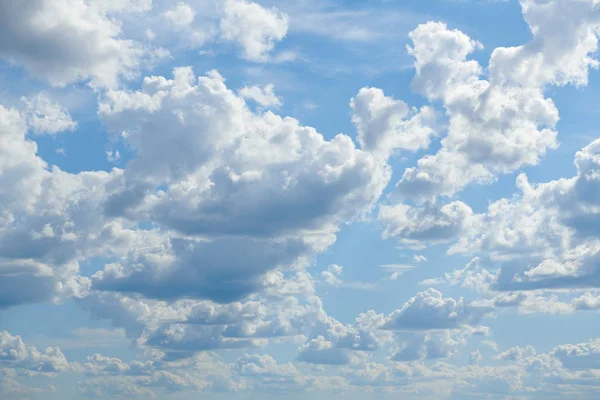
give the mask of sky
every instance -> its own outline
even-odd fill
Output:
[[[109,399],[206,400],[445,399],[597,399],[600,388],[600,199],[599,70],[600,2],[596,0],[29,0],[0,0],[0,399]]]

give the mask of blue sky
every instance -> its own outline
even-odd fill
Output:
[[[265,399],[550,399],[596,399],[600,384],[600,268],[600,216],[599,61],[600,10],[595,0],[272,1],[268,0],[32,0],[27,8],[11,0],[0,0],[0,399]]]

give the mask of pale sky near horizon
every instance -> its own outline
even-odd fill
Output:
[[[0,399],[65,400],[85,399],[234,400],[415,399],[494,400],[597,399],[600,392],[600,96],[599,60],[600,8],[599,0],[185,0],[0,0]]]

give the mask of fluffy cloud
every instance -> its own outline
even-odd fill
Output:
[[[424,225],[416,230],[418,242],[434,242],[440,239],[435,236],[443,226],[444,239],[451,240],[463,234],[467,220],[483,229],[487,229],[486,222],[470,218],[471,211],[466,204],[462,207],[468,215],[459,218],[458,223],[453,224],[442,210],[450,205],[438,204],[437,196],[453,196],[471,183],[491,183],[498,175],[512,172],[529,165],[536,165],[547,150],[557,147],[555,127],[559,119],[558,112],[552,100],[545,97],[543,91],[547,85],[587,84],[588,70],[598,64],[591,55],[597,50],[599,19],[597,10],[591,1],[579,1],[572,10],[566,1],[558,1],[551,4],[525,0],[521,2],[525,18],[534,34],[532,40],[523,46],[494,49],[487,70],[487,79],[482,79],[483,69],[479,62],[469,59],[469,55],[483,46],[460,31],[448,29],[445,24],[432,22],[421,25],[409,34],[414,45],[408,49],[415,60],[416,75],[411,86],[429,100],[441,102],[448,118],[447,135],[442,139],[440,150],[419,160],[416,167],[406,169],[396,188],[401,197],[419,202],[426,201],[424,205],[411,206],[402,204],[382,207],[381,217],[386,227],[386,236],[397,236],[404,241],[410,241],[414,230],[405,227]],[[531,241],[537,241],[542,248],[544,238],[508,236],[505,230],[489,240],[515,248],[520,245],[527,252],[532,250]],[[514,212],[520,212],[498,203],[488,211],[507,221],[515,221]],[[556,225],[555,221],[540,213],[530,214],[531,223]],[[560,38],[555,34],[558,23],[562,28]]]
[[[268,85],[260,86],[256,85],[252,86],[245,86],[239,90],[239,95],[245,99],[249,99],[255,102],[262,107],[271,108],[275,108],[281,106],[282,100],[274,93],[274,84],[266,84]]]
[[[69,370],[69,363],[64,355],[59,348],[53,347],[49,347],[43,352],[38,351],[35,347],[30,347],[26,346],[21,337],[12,335],[4,330],[0,334],[0,367],[27,371],[39,373],[53,373]]]
[[[29,73],[56,86],[61,86],[81,80],[89,81],[92,86],[105,87],[116,87],[121,78],[132,78],[137,74],[141,58],[147,56],[147,50],[137,43],[120,37],[121,27],[116,20],[107,16],[106,11],[124,11],[133,9],[122,4],[117,7],[99,8],[99,2],[86,2],[82,0],[34,0],[26,7],[21,7],[9,0],[4,0],[0,3],[3,11],[0,17],[0,57],[17,64],[23,65]]]
[[[276,42],[280,41],[286,36],[288,28],[288,16],[275,8],[271,9],[264,8],[258,4],[244,0],[225,0],[224,9],[225,17],[220,21],[221,39],[234,42],[242,49],[242,57],[250,61],[259,62],[269,61],[269,53],[274,47]]]
[[[380,206],[377,220],[385,226],[382,238],[397,238],[403,245],[418,247],[426,243],[443,243],[454,239],[471,225],[476,223],[472,209],[466,204],[460,201],[456,201],[448,204],[440,205],[433,203],[427,203],[414,207],[402,204]]]
[[[434,289],[429,289],[424,292],[419,293],[404,304],[402,308],[395,311],[387,317],[382,327],[383,329],[394,330],[408,330],[454,329],[466,325],[473,325],[478,323],[484,315],[491,310],[484,308],[476,307],[469,304],[465,303],[463,299],[456,300],[452,298],[444,298],[441,292]]]
[[[563,345],[557,346],[550,354],[560,360],[565,368],[577,370],[600,369],[600,339],[596,338],[585,343]]]
[[[416,74],[412,87],[432,101],[441,101],[449,118],[448,133],[442,140],[442,148],[435,154],[420,159],[417,167],[407,169],[398,185],[399,192],[410,198],[429,198],[439,195],[453,195],[469,184],[494,181],[496,175],[514,171],[524,166],[537,164],[546,151],[557,146],[555,126],[558,121],[558,112],[552,100],[543,96],[544,85],[587,84],[588,68],[598,66],[592,55],[598,48],[598,30],[600,19],[594,0],[577,1],[573,8],[570,1],[559,1],[549,4],[532,0],[524,0],[520,2],[534,38],[523,46],[494,49],[487,70],[488,80],[481,79],[482,66],[467,57],[482,45],[461,32],[448,29],[445,24],[430,22],[420,26],[410,34],[413,45],[409,50],[415,59]],[[556,34],[558,25],[562,35]]]
[[[521,1],[533,38],[526,46],[495,49],[486,70],[468,57],[482,45],[440,23],[425,23],[411,33],[416,73],[412,88],[443,107],[449,124],[443,128],[433,107],[413,108],[375,88],[362,88],[350,103],[358,142],[343,134],[327,138],[296,120],[264,110],[281,105],[272,85],[230,88],[216,70],[197,78],[190,68],[175,68],[172,78],[148,76],[137,89],[115,89],[123,79],[135,76],[148,50],[126,38],[117,19],[127,13],[152,12],[150,0],[86,0],[34,1],[29,11],[0,1],[0,56],[58,87],[83,80],[100,89],[98,114],[106,127],[128,146],[125,170],[69,173],[48,165],[38,156],[33,134],[55,134],[77,128],[68,111],[42,95],[25,100],[24,110],[0,109],[0,308],[73,297],[77,305],[122,330],[144,356],[144,361],[128,361],[95,353],[80,363],[69,363],[58,347],[40,351],[7,332],[0,333],[0,392],[24,392],[17,377],[76,372],[82,377],[76,388],[79,396],[152,396],[184,391],[352,391],[361,395],[389,393],[409,398],[483,398],[486,394],[543,398],[549,393],[598,396],[599,340],[559,346],[547,354],[537,354],[532,347],[508,349],[497,356],[491,366],[476,347],[490,329],[478,324],[495,309],[514,306],[521,312],[561,313],[599,309],[598,236],[600,141],[594,141],[576,155],[577,176],[532,185],[523,174],[516,180],[521,194],[492,203],[481,215],[459,200],[443,200],[475,182],[491,182],[498,176],[538,162],[556,143],[557,110],[544,93],[547,85],[586,84],[597,46],[597,11],[592,0]],[[385,161],[396,152],[426,150],[443,129],[447,129],[439,151],[420,160],[416,168],[406,170],[397,188],[409,203],[381,205],[377,220],[385,226],[384,235],[412,247],[458,240],[448,252],[454,254],[487,253],[499,270],[477,257],[465,267],[423,284],[447,284],[475,290],[483,298],[473,302],[445,296],[433,288],[417,294],[387,316],[371,310],[344,324],[325,312],[315,282],[358,288],[359,283],[342,281],[342,267],[334,264],[313,279],[307,267],[335,241],[340,227],[372,212],[389,181],[392,171]],[[238,45],[243,58],[256,62],[277,61],[273,48],[287,33],[288,17],[281,12],[244,0],[226,0],[220,14],[207,15],[200,0],[188,3],[155,3],[157,16],[195,49],[212,38]],[[267,354],[242,354],[282,344],[299,346],[295,362],[279,362]],[[101,260],[102,270],[82,276],[80,262]],[[472,339],[469,352],[454,365],[439,361],[458,355]],[[582,295],[555,293],[554,289],[592,287]],[[413,266],[385,265],[395,279]],[[213,352],[228,351],[227,364]],[[200,30],[206,19],[216,26]]]
[[[66,173],[55,167],[48,171],[44,161],[38,157],[36,143],[28,139],[26,118],[17,111],[0,106],[0,135],[2,139],[0,169],[0,201],[3,205],[0,221],[0,247],[2,254],[0,261],[0,289],[0,308],[29,302],[50,300],[59,295],[83,295],[88,285],[85,278],[78,276],[78,260],[88,256],[103,246],[98,244],[98,237],[87,234],[103,232],[103,217],[92,211],[105,194],[104,185],[112,180],[119,173],[86,172],[76,175]]]
[[[26,122],[17,110],[6,108],[0,105],[0,136],[4,145],[0,148],[1,159],[0,164],[0,200],[3,205],[3,209],[1,222],[3,227],[10,224],[14,218],[14,213],[21,211],[31,210],[32,204],[41,187],[41,182],[46,173],[46,163],[36,155],[37,149],[36,143],[26,138],[27,128]]]
[[[186,27],[190,25],[193,21],[195,16],[195,11],[188,5],[180,1],[176,6],[169,10],[164,13],[164,17],[170,21],[177,29],[181,29]]]
[[[78,382],[76,388],[79,394],[86,397],[125,396],[137,395],[155,398],[154,389],[162,389],[169,393],[174,392],[207,390],[212,387],[216,389],[231,377],[230,368],[213,355],[206,354],[183,361],[166,362],[158,360],[124,362],[117,358],[106,357],[100,354],[96,354],[87,358],[81,365],[81,370],[88,376],[85,380]]]
[[[60,104],[53,102],[44,94],[39,94],[31,99],[22,98],[26,105],[24,113],[28,125],[33,132],[37,134],[54,134],[66,131],[74,131],[77,127],[77,123],[73,121],[68,111],[60,106]]]
[[[496,290],[528,290],[549,288],[588,287],[598,287],[598,272],[595,266],[600,244],[597,236],[591,227],[598,218],[598,199],[594,193],[597,185],[598,153],[600,149],[600,141],[594,141],[576,154],[575,163],[578,172],[576,176],[534,185],[530,183],[525,175],[520,175],[516,182],[522,194],[510,200],[502,199],[490,205],[486,213],[479,216],[481,222],[465,232],[458,242],[450,249],[450,253],[469,253],[485,250],[494,259],[504,260],[493,285]]]
[[[433,109],[429,107],[424,107],[419,110],[409,108],[407,104],[401,101],[385,96],[381,89],[364,87],[360,90],[356,97],[351,100],[350,105],[353,111],[352,120],[357,129],[357,138],[362,148],[385,157],[389,156],[395,150],[405,150],[414,152],[418,150],[428,148],[431,140],[438,134],[436,124],[436,115]]]
[[[349,349],[345,349],[336,347],[333,342],[326,340],[323,336],[319,336],[302,345],[296,360],[313,364],[332,365],[344,365],[349,364],[352,360],[352,353]]]
[[[148,219],[189,237],[169,236],[151,257],[136,250],[132,251],[127,262],[111,264],[95,276],[94,285],[97,289],[140,293],[154,298],[199,297],[222,301],[237,300],[266,286],[265,274],[277,268],[301,267],[312,256],[332,243],[338,224],[351,221],[370,209],[390,179],[386,164],[370,153],[357,149],[350,138],[340,134],[328,142],[312,128],[302,126],[293,118],[282,118],[270,112],[255,115],[246,105],[243,99],[227,88],[224,79],[214,71],[196,80],[190,68],[177,68],[171,81],[161,77],[145,78],[143,90],[137,92],[109,91],[100,107],[100,113],[112,130],[127,130],[127,139],[138,151],[137,157],[129,163],[125,172],[128,189],[107,201],[105,208],[111,215]],[[147,195],[151,188],[166,183],[166,189]],[[154,278],[158,272],[162,278],[159,282]]]
[[[329,284],[334,285],[341,283],[340,275],[342,275],[343,267],[335,264],[331,264],[326,270],[321,272],[321,277],[325,282]]]
[[[419,360],[432,360],[446,358],[450,357],[458,353],[461,348],[467,343],[463,333],[457,330],[452,331],[448,330],[443,330],[438,332],[416,333],[405,335],[400,335],[400,349],[395,351],[392,360],[400,362],[405,362]]]
[[[414,44],[411,52],[415,58],[416,75],[412,86],[432,101],[441,101],[449,118],[448,133],[442,140],[442,148],[434,155],[427,156],[418,161],[418,167],[407,169],[397,186],[399,191],[408,197],[419,197],[428,198],[438,195],[452,195],[472,182],[488,182],[494,180],[496,174],[510,172],[523,166],[536,164],[547,149],[556,147],[556,132],[554,127],[558,120],[558,113],[552,100],[544,98],[541,87],[524,87],[505,80],[495,79],[485,80],[479,79],[483,69],[477,62],[467,59],[468,55],[480,46],[461,32],[449,30],[443,23],[428,23],[419,27],[410,34]],[[496,69],[501,67],[490,61],[490,77],[503,76]]]

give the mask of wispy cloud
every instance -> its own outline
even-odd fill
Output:
[[[343,288],[359,290],[372,290],[376,288],[376,284],[371,282],[349,281],[345,281],[341,279],[341,276],[343,271],[343,267],[335,264],[331,264],[327,270],[321,272],[321,281],[329,285],[334,286],[338,288]]]
[[[379,267],[385,270],[390,274],[383,280],[396,280],[406,272],[416,268],[414,265],[404,264],[384,264]]]
[[[68,337],[64,338],[51,338],[44,336],[36,337],[32,342],[40,347],[55,346],[65,350],[93,348],[112,348],[122,346],[128,346],[130,342],[127,338],[123,329],[87,328],[83,326],[72,331]]]

